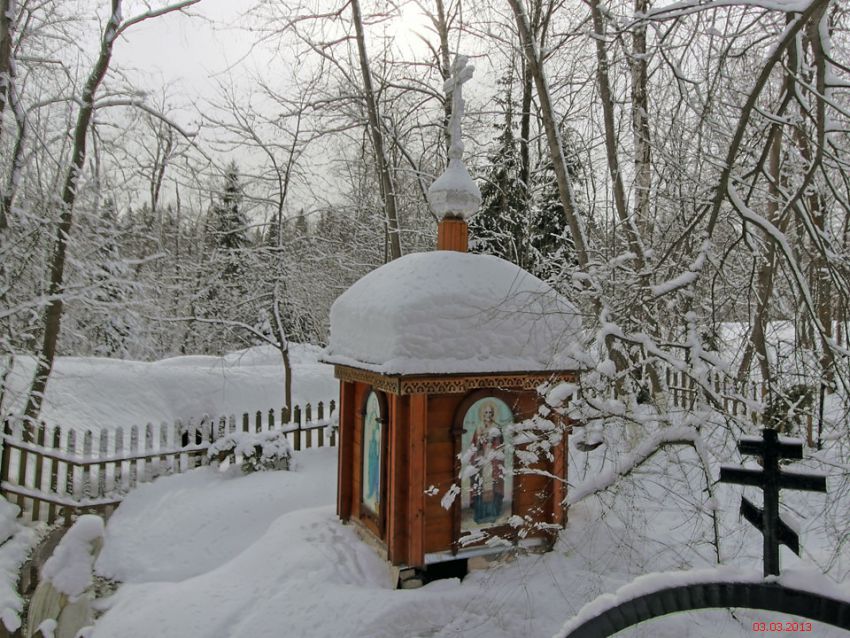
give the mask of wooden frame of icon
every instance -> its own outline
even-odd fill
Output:
[[[485,389],[473,392],[465,398],[456,411],[453,427],[455,445],[456,471],[455,476],[461,479],[460,492],[453,505],[455,551],[468,545],[459,543],[464,536],[476,536],[484,530],[489,534],[509,535],[510,529],[508,522],[514,512],[516,480],[514,473],[514,450],[510,426],[517,422],[516,397],[506,392],[493,389]],[[479,541],[472,541],[470,545],[474,545]],[[482,535],[481,542],[487,539]]]
[[[387,413],[387,400],[383,393],[370,388],[365,396],[361,412],[361,448],[360,469],[361,473],[360,506],[361,518],[370,523],[375,533],[381,538],[385,538],[386,528],[386,492],[388,428]]]

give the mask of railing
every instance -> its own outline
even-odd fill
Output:
[[[8,421],[4,425],[2,458],[0,462],[0,491],[9,501],[18,503],[22,517],[51,523],[61,514],[69,521],[72,514],[88,511],[95,511],[109,515],[130,489],[163,474],[184,472],[206,462],[208,447],[219,438],[238,430],[246,432],[282,431],[296,451],[313,447],[336,446],[338,420],[334,414],[336,406],[332,399],[325,416],[325,403],[317,402],[314,422],[312,405],[295,406],[291,412],[287,409],[243,414],[238,421],[235,415],[213,418],[206,416],[196,420],[140,427],[104,429],[97,432],[42,425],[35,430],[33,442],[25,442],[21,426],[15,427]]]

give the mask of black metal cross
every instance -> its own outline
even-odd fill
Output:
[[[779,515],[779,490],[783,488],[822,492],[826,492],[826,478],[819,475],[782,472],[779,468],[779,458],[802,459],[802,443],[780,441],[775,429],[762,429],[763,440],[747,439],[739,441],[738,448],[742,454],[762,456],[764,469],[750,469],[721,465],[719,482],[756,486],[762,488],[764,496],[764,509],[758,508],[743,496],[740,512],[746,519],[763,533],[764,545],[764,575],[779,575],[779,543],[783,543],[799,555],[799,544],[798,535],[782,521]]]

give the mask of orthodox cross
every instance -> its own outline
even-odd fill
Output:
[[[738,447],[741,454],[762,456],[763,469],[751,469],[721,465],[719,482],[747,485],[761,487],[763,491],[764,509],[758,508],[743,496],[740,511],[745,519],[763,533],[764,575],[779,575],[779,543],[784,544],[799,555],[799,536],[779,517],[779,490],[783,488],[822,492],[826,492],[826,480],[824,475],[782,472],[779,468],[779,458],[802,459],[802,443],[795,441],[781,441],[774,429],[762,429],[763,439],[746,438],[739,441]]]
[[[457,55],[451,67],[451,75],[444,83],[444,91],[451,96],[452,108],[449,125],[450,147],[448,153],[448,158],[461,160],[464,148],[461,136],[461,123],[464,112],[464,102],[462,96],[462,85],[471,79],[474,71],[474,66],[468,65],[468,56]]]

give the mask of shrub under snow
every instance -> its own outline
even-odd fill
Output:
[[[0,618],[5,628],[11,631],[17,630],[21,625],[20,614],[23,608],[23,602],[18,593],[17,584],[20,569],[38,539],[37,533],[34,529],[20,525],[17,520],[18,507],[0,497]]]
[[[72,602],[84,593],[92,584],[92,570],[96,552],[96,545],[102,539],[104,532],[104,520],[96,515],[83,515],[78,518],[74,524],[62,538],[51,556],[42,568],[42,578],[49,580],[57,591],[66,595]]]
[[[239,432],[231,433],[216,441],[209,449],[207,453],[209,459],[220,463],[227,459],[234,463],[241,459],[241,466],[244,473],[267,470],[276,470],[289,469],[289,465],[292,454],[292,449],[284,433],[279,431],[261,432],[263,433]]]

